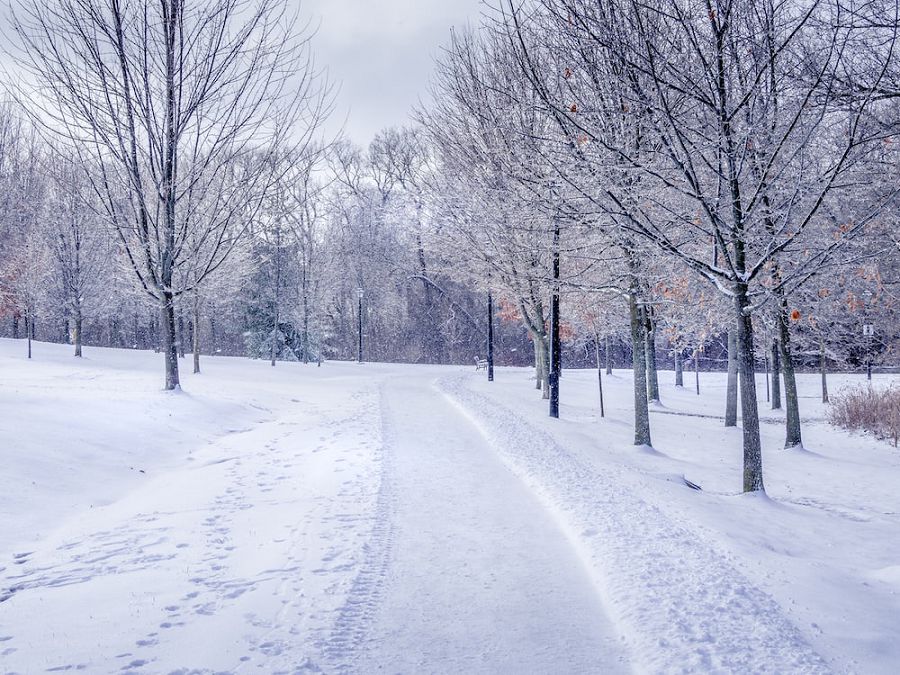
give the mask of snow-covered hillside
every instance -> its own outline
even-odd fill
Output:
[[[768,412],[762,426],[767,497],[741,495],[741,430],[723,428],[724,374],[701,375],[702,396],[672,387],[672,373],[662,373],[662,402],[651,414],[655,451],[634,449],[630,424],[631,378],[624,370],[604,380],[608,417],[598,419],[596,371],[565,371],[560,420],[550,420],[526,369],[499,369],[494,384],[469,368],[329,363],[321,367],[221,358],[204,360],[204,375],[183,377],[183,392],[162,392],[158,354],[88,348],[79,362],[66,347],[37,343],[33,361],[26,361],[22,342],[1,340],[0,359],[0,672],[326,672],[896,672],[900,651],[896,625],[900,607],[900,451],[886,444],[828,427],[814,377],[800,376],[805,449],[785,451],[780,418]],[[855,378],[834,376],[832,391]]]

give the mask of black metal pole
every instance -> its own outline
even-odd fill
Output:
[[[362,296],[361,293],[358,297],[358,362],[363,363],[363,336],[362,329],[363,325],[362,316]]]
[[[602,370],[600,352],[599,336],[595,334],[595,349],[598,379],[600,403],[600,416],[601,418],[605,417],[602,376]]]
[[[487,371],[488,381],[494,381],[494,343],[493,324],[493,303],[491,291],[488,291],[487,300],[488,318],[487,341]]]
[[[550,371],[549,377],[550,397],[550,405],[549,416],[555,418],[559,418],[559,383],[561,371],[561,346],[559,326],[560,316],[560,290],[559,286],[560,272],[560,266],[559,243],[560,231],[558,219],[554,219],[553,246],[553,293],[551,297],[551,318]]]

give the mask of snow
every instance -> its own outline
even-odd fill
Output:
[[[184,392],[162,392],[160,354],[88,348],[79,362],[66,347],[37,343],[33,361],[25,360],[23,343],[0,339],[0,518],[0,672],[295,672],[895,672],[900,655],[895,623],[900,609],[900,453],[888,444],[831,428],[816,397],[819,375],[799,376],[805,450],[783,450],[783,414],[763,409],[762,435],[767,496],[741,496],[740,429],[723,428],[725,375],[701,373],[701,394],[673,386],[674,374],[661,371],[662,406],[651,409],[654,450],[632,447],[630,372],[603,379],[607,418],[598,418],[596,371],[565,371],[560,420],[551,420],[527,369],[498,368],[493,384],[471,368],[342,363],[306,366],[224,358],[204,359],[203,375],[182,374]],[[861,378],[832,375],[832,392]]]

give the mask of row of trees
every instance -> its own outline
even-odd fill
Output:
[[[2,241],[3,311],[9,318],[8,333],[57,339],[71,339],[80,355],[86,320],[93,343],[158,347],[165,355],[167,389],[179,386],[178,355],[192,341],[197,372],[201,345],[271,358],[320,359],[323,351],[346,357],[357,343],[351,327],[363,325],[374,356],[440,361],[470,353],[485,322],[474,319],[471,293],[451,299],[452,281],[432,275],[422,239],[421,146],[408,134],[387,131],[366,153],[348,144],[325,144],[319,129],[330,109],[329,85],[314,64],[307,31],[284,0],[184,2],[184,0],[21,2],[13,18],[20,78],[9,87],[14,100],[1,109],[0,175],[3,181]],[[365,322],[355,314],[366,307]]]
[[[813,341],[821,363],[864,361],[874,347],[862,326],[874,324],[874,334],[894,348],[897,336],[896,131],[899,73],[897,55],[898,6],[894,2],[699,0],[610,1],[562,0],[506,1],[477,28],[455,35],[438,66],[433,105],[419,116],[436,150],[435,207],[445,216],[458,250],[477,251],[469,267],[480,281],[514,298],[535,345],[538,376],[553,407],[560,350],[554,347],[560,298],[572,323],[598,336],[611,326],[610,300],[621,297],[634,355],[635,444],[651,445],[648,402],[660,399],[655,355],[660,332],[666,333],[677,363],[688,353],[699,353],[713,335],[728,333],[729,389],[726,424],[736,424],[739,400],[743,430],[745,491],[764,490],[755,374],[760,354],[772,351],[773,366],[783,374],[787,415],[786,447],[802,445],[794,367],[799,352]]]
[[[229,246],[226,256],[196,284],[189,275],[176,277],[181,286],[171,301],[174,353],[180,357],[193,350],[194,372],[200,372],[200,353],[244,355],[271,360],[319,362],[324,358],[357,358],[360,325],[367,359],[421,362],[469,362],[484,351],[487,322],[481,295],[455,276],[433,242],[432,221],[422,213],[426,192],[410,173],[410,159],[425,149],[417,131],[385,130],[366,151],[346,142],[309,142],[299,151],[271,156],[273,180],[253,205],[253,213],[242,213],[216,231]],[[166,351],[166,318],[155,295],[143,287],[115,224],[97,207],[91,179],[77,162],[57,151],[19,107],[7,104],[0,112],[4,142],[0,150],[3,203],[0,213],[0,310],[2,335],[71,343],[78,357],[86,344]],[[512,318],[497,329],[497,347],[508,363],[520,363],[527,344]],[[203,220],[188,229],[190,237],[212,237]],[[187,252],[181,259],[184,270],[194,271],[196,252]]]
[[[657,363],[671,363],[682,386],[685,368],[726,358],[729,386],[724,423],[736,426],[740,406],[744,438],[744,489],[763,490],[755,370],[772,368],[772,406],[787,408],[786,446],[802,445],[795,366],[814,363],[825,369],[896,360],[898,336],[897,152],[894,147],[900,80],[896,51],[897,3],[818,0],[803,3],[732,0],[505,1],[476,27],[454,35],[438,63],[430,100],[411,127],[383,130],[366,149],[321,137],[321,123],[330,111],[329,86],[311,58],[308,31],[296,23],[283,0],[188,2],[37,0],[23,4],[14,20],[23,77],[11,87],[14,100],[0,108],[0,286],[5,334],[90,344],[157,348],[165,354],[167,388],[179,386],[178,357],[192,345],[196,373],[201,352],[320,362],[323,357],[461,363],[483,355],[491,326],[505,363],[535,363],[536,385],[558,415],[561,357],[595,359],[598,366],[633,365],[636,445],[651,445],[650,406],[661,399]]]

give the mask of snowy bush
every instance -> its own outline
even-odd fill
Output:
[[[832,404],[829,409],[829,421],[833,424],[851,430],[868,432],[880,439],[891,440],[896,448],[900,439],[900,387],[892,386],[886,389],[877,389],[870,386],[845,390],[832,400]]]

